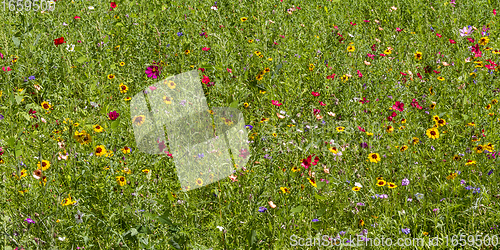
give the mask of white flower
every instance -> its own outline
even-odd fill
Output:
[[[216,6],[212,6],[211,9],[213,10],[217,10],[217,7]]]
[[[69,52],[74,52],[74,49],[75,45],[73,44],[69,45],[69,43],[66,48]]]
[[[94,10],[94,7],[93,6],[89,6],[88,9],[90,10]]]
[[[65,237],[59,237],[57,238],[61,241],[63,241],[67,238]]]
[[[348,35],[351,37],[353,37],[355,36],[349,33]]]
[[[223,231],[225,229],[221,226],[217,226],[217,228],[221,231]]]
[[[47,122],[42,116],[41,121],[45,123]]]
[[[360,183],[356,182],[355,185],[357,187],[363,188],[361,187],[363,187]]]
[[[79,213],[75,214],[75,218],[77,223],[82,223],[83,221],[82,216],[85,215],[78,210],[78,212]]]

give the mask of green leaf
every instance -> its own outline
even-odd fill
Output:
[[[164,214],[158,217],[158,221],[163,224],[173,225],[172,221],[170,220],[167,212],[164,212]]]
[[[12,105],[14,103],[15,99],[13,94],[11,94],[10,97],[10,104]]]
[[[252,231],[248,232],[247,237],[247,242],[250,247],[253,247],[254,243],[255,245],[256,237],[256,231],[254,230],[250,230]]]
[[[240,103],[236,100],[232,102],[229,106],[229,107],[233,108],[237,108],[238,107],[238,103]]]
[[[114,25],[118,26],[122,26],[124,25],[120,22],[118,22]]]
[[[111,128],[112,129],[116,129],[119,125],[119,121],[117,120],[113,122],[112,121]]]
[[[74,50],[77,51],[77,52],[82,50],[82,46],[75,46]]]
[[[328,10],[326,6],[324,8],[326,13],[328,14]]]
[[[319,200],[325,200],[326,198],[326,197],[318,195],[319,194],[315,194],[315,198]]]
[[[16,138],[12,137],[11,138],[7,140],[7,142],[10,147],[14,147],[15,143],[15,139]]]
[[[19,104],[22,102],[23,97],[18,95],[17,96],[16,94],[15,99],[18,105]]]
[[[15,46],[18,47],[20,46],[20,39],[19,38],[14,36],[13,38],[12,36],[12,41],[13,41]]]
[[[115,64],[111,64],[110,67],[110,68],[114,70],[115,68],[116,70],[116,65]]]
[[[317,182],[317,188],[320,189],[322,188],[326,185],[326,181],[319,181],[321,182]]]
[[[326,212],[327,208],[326,207],[322,207],[324,208],[319,208],[321,209],[317,210],[316,216],[319,217],[320,217]]]
[[[294,207],[292,210],[291,208],[291,213],[299,213],[303,210],[304,206],[300,205],[301,206]]]
[[[107,36],[105,37],[103,42],[106,43],[108,43],[109,39],[109,36]]]
[[[26,113],[24,113],[22,114],[25,119],[29,121],[30,119],[29,115]]]
[[[77,60],[77,62],[82,63],[86,61],[88,59],[84,56],[80,56]]]

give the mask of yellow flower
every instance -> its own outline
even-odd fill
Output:
[[[98,156],[102,156],[108,153],[107,152],[107,151],[103,145],[98,145],[97,147],[96,145],[95,151],[95,155]]]
[[[201,186],[203,185],[203,180],[200,178],[199,177],[196,181],[196,185]]]
[[[123,176],[117,176],[116,178],[118,183],[120,186],[124,186],[126,183],[126,178]]]
[[[248,41],[249,43],[253,43],[253,39],[249,39]]]
[[[148,169],[145,169],[141,171],[145,173],[147,174],[151,172],[152,171]]]
[[[348,52],[354,52],[355,51],[355,47],[353,46],[348,46],[347,49]]]
[[[439,132],[437,128],[434,127],[429,129],[426,132],[427,136],[430,138],[435,139],[439,138]]]
[[[125,65],[125,62],[119,62],[121,63],[118,65],[123,66]]]
[[[119,88],[121,93],[126,93],[128,91],[128,87],[122,83],[120,83]]]
[[[140,116],[135,116],[133,120],[133,124],[137,126],[141,126],[144,122],[145,120],[145,116],[143,115],[138,115]]]
[[[414,56],[416,60],[421,60],[422,58],[422,52],[418,52],[418,50],[415,54],[414,52]]]
[[[387,182],[388,188],[392,189],[397,187],[397,185],[393,183],[389,182],[388,184]]]
[[[247,108],[249,107],[249,104],[245,102],[243,105],[246,109]]]
[[[308,179],[310,184],[315,187],[317,187],[316,181],[314,179],[306,178]]]
[[[484,45],[488,44],[490,39],[487,37],[482,37],[481,39],[480,37],[479,44]]]
[[[392,51],[388,49],[387,48],[384,52],[384,54],[387,54],[388,55],[392,53]]]
[[[357,192],[358,191],[362,188],[360,187],[356,186],[352,188],[352,190]]]
[[[51,105],[46,101],[45,101],[41,103],[41,107],[46,110],[48,110],[53,106]]]
[[[184,51],[185,55],[186,55],[190,54],[190,50],[186,50]]]
[[[284,193],[290,193],[290,190],[286,187],[280,187],[280,190]]]
[[[104,130],[103,127],[102,127],[99,125],[94,125],[93,127],[95,132],[99,133],[103,131]]]
[[[133,98],[129,97],[124,98],[125,101],[129,101]]]
[[[330,150],[329,151],[333,153],[333,154],[337,154],[338,152],[338,151],[336,147],[332,147],[328,149]]]
[[[345,127],[338,127],[336,128],[337,132],[343,132],[345,129]]]
[[[120,150],[125,154],[132,152],[131,151],[131,149],[129,147],[126,146]]]
[[[66,198],[61,201],[61,205],[64,206],[71,205],[76,203],[76,201],[72,201],[72,199],[70,195],[71,194],[68,194],[68,198]]]
[[[243,17],[239,19],[242,21],[240,22],[244,22],[248,20],[248,18],[247,17]]]
[[[445,78],[440,76],[436,78],[439,80],[442,81],[446,80],[445,79]]]
[[[116,77],[112,74],[109,74],[108,76],[108,80],[109,78],[110,80],[115,78]]]
[[[372,153],[370,154],[369,154],[368,158],[370,162],[379,163],[377,162],[381,161],[381,159],[378,153]]]
[[[50,162],[46,160],[42,160],[42,161],[41,165],[40,162],[38,162],[37,167],[43,171],[47,170],[50,166]]]
[[[385,181],[381,179],[377,181],[376,185],[380,187],[386,185],[386,181]]]

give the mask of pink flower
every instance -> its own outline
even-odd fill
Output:
[[[312,157],[315,155],[313,154],[314,155],[309,155],[307,159],[303,159],[301,165],[303,167],[306,169],[307,169],[312,165],[317,165],[317,163],[319,160],[318,156],[317,158],[316,156],[313,163],[312,161]]]
[[[358,77],[362,78],[361,77],[363,76],[359,70],[357,70]]]
[[[322,106],[326,106],[326,104],[321,101],[319,101],[319,104]]]
[[[0,52],[0,56],[3,60],[4,56],[2,53],[1,54]]]
[[[407,74],[402,72],[399,73],[402,74],[404,76],[408,75]]]
[[[76,42],[81,43],[83,42],[79,40]]]
[[[443,36],[441,34],[437,33],[436,35],[441,38]]]
[[[374,59],[375,55],[369,53],[366,55],[372,59]]]
[[[211,81],[210,80],[208,76],[204,75],[203,76],[202,83],[207,84]]]
[[[379,53],[380,56],[385,57],[386,55],[381,53],[380,55]]]
[[[361,128],[363,127],[358,126],[358,129],[363,132],[366,132],[365,129]]]
[[[149,86],[150,90],[154,91],[154,90],[158,89],[154,86],[150,86],[150,88]]]
[[[230,175],[229,177],[232,181],[233,182],[238,181],[237,178],[238,177],[234,174]]]
[[[5,71],[11,71],[11,68],[10,67],[4,68],[6,67],[2,67],[2,70]]]
[[[491,70],[495,68],[495,66],[491,65],[485,65],[485,67]]]
[[[450,43],[455,44],[457,43],[453,40],[451,39],[450,39],[449,38]]]
[[[202,71],[202,73],[206,70],[203,68],[198,68],[198,70]]]
[[[203,47],[202,50],[205,51],[209,51],[211,49],[207,47]]]
[[[403,30],[398,27],[395,29],[399,32],[400,32],[402,31]]]
[[[230,73],[232,73],[232,69],[227,68],[227,71]]]
[[[474,43],[475,40],[472,38],[467,38],[468,41]]]
[[[283,104],[278,102],[280,101],[273,100],[272,99],[272,104],[276,106],[280,106]]]
[[[400,111],[402,112],[404,109],[404,103],[397,101],[396,101],[394,105],[391,107],[395,110]],[[393,116],[394,118],[394,115]]]
[[[364,20],[365,23],[369,23],[371,21],[367,20]]]
[[[74,19],[81,19],[81,17],[77,16],[75,16]]]
[[[496,9],[494,9],[493,12],[494,15],[496,15]]]
[[[350,22],[351,25],[354,26],[356,25],[356,23]]]
[[[315,91],[311,92],[312,95],[316,97],[321,95],[317,92],[313,92]]]

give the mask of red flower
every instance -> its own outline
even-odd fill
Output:
[[[398,27],[395,29],[399,32],[400,32],[402,31],[403,30]]]
[[[322,106],[326,106],[326,104],[321,101],[319,101],[319,104]]]
[[[400,112],[404,111],[404,103],[397,101],[396,101],[394,105],[393,104],[392,109],[399,111],[402,111]],[[393,116],[394,118],[394,114],[395,114],[393,111]]]
[[[110,7],[114,9],[114,8],[118,7],[117,6],[115,2],[111,2],[110,5]]]
[[[358,77],[362,78],[361,77],[363,76],[361,72],[358,70],[357,71]]]
[[[442,72],[434,70],[433,69],[434,73],[438,74]]]
[[[336,75],[336,74],[333,73],[332,75],[326,77],[326,79],[332,79],[333,80]]]
[[[417,75],[421,80],[422,78],[422,77],[420,73],[417,73]]]
[[[203,76],[202,83],[207,84],[211,81],[210,80],[209,77],[208,77],[204,75]]]
[[[450,39],[449,38],[450,43],[455,44],[457,43],[453,40],[451,39]]]
[[[407,74],[402,72],[399,73],[402,74],[404,76],[408,75]]]
[[[355,26],[356,24],[357,23],[350,22],[351,25]]]
[[[74,19],[81,19],[81,17],[77,16],[75,16]]]
[[[380,55],[379,53],[380,56],[385,57],[386,55],[381,53]]]
[[[493,12],[494,15],[496,15],[496,9],[494,9]]]
[[[441,34],[437,33],[436,35],[441,38],[443,36]]]
[[[202,71],[202,73],[206,70],[203,68],[198,68],[198,70]]]
[[[54,39],[54,44],[57,46],[61,44],[66,43],[64,40],[64,37],[59,37],[61,38]]]
[[[373,51],[376,51],[376,44],[373,44],[371,47],[372,52]]]
[[[363,97],[363,100],[358,101],[363,104],[370,102],[370,101],[365,98],[367,97]]]
[[[475,40],[472,38],[467,38],[468,41],[474,43]]]
[[[312,95],[316,97],[321,95],[317,92],[313,92],[315,91],[311,92]]]
[[[314,155],[309,155],[307,159],[303,159],[301,165],[302,166],[307,169],[308,168],[312,165],[317,165],[317,163],[319,160],[319,158],[317,157],[315,157],[314,162],[310,162],[312,161],[312,157],[315,155],[313,154]]]

